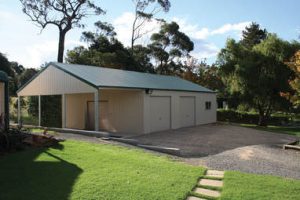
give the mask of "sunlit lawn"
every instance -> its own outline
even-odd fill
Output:
[[[36,149],[28,150],[7,155],[0,157],[0,199],[7,200],[15,199],[42,200],[87,199],[137,200],[146,199],[153,200],[157,199],[166,200],[185,199],[187,195],[197,182],[198,178],[204,173],[204,168],[195,167],[173,161],[166,157],[152,155],[143,151],[103,144],[96,144],[74,141],[65,141],[60,147],[47,149]]]
[[[286,134],[293,135],[300,137],[300,127],[295,127],[279,126],[271,126],[264,127],[258,126],[254,124],[240,124],[241,126],[251,128],[255,128],[255,129],[267,131],[271,132],[282,133]]]
[[[221,200],[282,200],[293,200],[300,199],[300,181],[298,180],[287,179],[278,177],[263,175],[258,175],[235,172],[229,171],[225,173],[224,186],[222,192]]]

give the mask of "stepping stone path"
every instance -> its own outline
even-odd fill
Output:
[[[220,197],[221,196],[221,192],[217,190],[208,189],[209,187],[218,188],[222,188],[223,186],[223,181],[219,179],[223,179],[224,175],[224,171],[211,170],[207,170],[205,176],[205,178],[200,179],[197,186],[193,192],[197,194],[199,194],[199,196],[203,196],[203,198],[201,198],[193,196],[190,196],[186,199],[189,200],[205,200],[205,197],[216,198]]]

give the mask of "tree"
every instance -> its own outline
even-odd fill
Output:
[[[208,64],[200,66],[197,72],[198,77],[197,83],[201,85],[214,91],[218,92],[218,96],[223,96],[224,91],[224,87],[225,87],[220,74],[220,68],[215,65],[206,65]]]
[[[134,53],[133,48],[135,44],[136,40],[140,39],[143,36],[149,32],[146,31],[142,31],[147,21],[148,22],[154,18],[156,14],[158,14],[161,10],[161,8],[164,12],[168,12],[171,6],[171,4],[169,0],[132,0],[134,4],[135,9],[134,14],[135,12],[135,15],[132,27],[131,45],[132,53]]]
[[[9,77],[9,95],[13,96],[16,95],[16,92],[18,88],[18,81],[17,77],[20,72],[21,74],[21,72],[17,70],[23,70],[24,68],[17,63],[15,62],[10,62],[6,57],[4,54],[0,53],[0,70],[6,72]]]
[[[291,74],[291,70],[286,67],[285,62],[296,50],[300,48],[300,43],[290,43],[279,38],[273,34],[269,34],[268,37],[259,44],[255,45],[252,49],[246,48],[241,42],[237,42],[233,40],[228,40],[226,47],[222,49],[218,57],[222,76],[226,77],[226,85],[230,94],[238,94],[240,102],[248,105],[258,110],[259,116],[259,125],[267,125],[267,121],[273,110],[276,107],[284,100],[279,93],[286,91],[289,91],[290,89],[287,81]]]
[[[242,31],[242,37],[241,44],[242,44],[246,47],[250,49],[254,46],[260,43],[265,39],[266,39],[267,35],[267,30],[265,29],[261,29],[259,24],[253,22],[248,26],[246,27],[244,31]]]
[[[75,27],[84,27],[84,24],[80,22],[83,18],[93,13],[94,14],[99,15],[104,13],[104,11],[90,0],[20,0],[23,7],[23,11],[30,19],[32,21],[41,28],[41,31],[49,25],[53,25],[57,27],[59,31],[58,53],[57,60],[59,62],[63,62],[64,50],[65,41],[65,37],[68,31]]]
[[[161,27],[159,32],[152,34],[151,38],[151,42],[148,46],[151,51],[151,56],[155,59],[156,63],[156,71],[161,74],[172,74],[181,69],[182,65],[181,60],[183,57],[187,57],[194,48],[194,44],[188,36],[184,33],[179,30],[179,26],[175,21],[170,23],[164,23]]]
[[[25,84],[27,82],[34,76],[38,73],[38,70],[37,70],[33,68],[28,68],[26,69],[20,74],[18,78],[19,86],[21,86]]]
[[[13,69],[12,71],[10,63],[9,61],[6,57],[5,55],[0,52],[0,70],[5,72],[6,73],[10,76],[13,74]]]
[[[131,54],[129,50],[125,48],[121,42],[115,38],[115,34],[114,29],[111,24],[96,22],[97,32],[83,32],[82,39],[88,43],[88,48],[82,47],[83,46],[77,47],[67,53],[67,62],[71,63],[92,65],[104,67],[129,70],[136,71],[141,71],[137,65]]]
[[[300,107],[300,51],[297,51],[287,64],[288,66],[294,73],[289,82],[290,85],[293,90],[293,91],[286,93],[281,94],[286,97],[293,105],[295,109],[299,109]]]
[[[137,71],[152,73],[155,73],[154,67],[152,63],[151,62],[151,50],[148,48],[144,46],[140,45],[136,45],[130,50],[134,52],[130,54],[132,55],[134,60],[136,64],[138,69]]]

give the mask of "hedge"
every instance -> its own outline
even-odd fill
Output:
[[[217,113],[217,120],[220,121],[230,122],[239,123],[246,123],[257,124],[259,120],[259,115],[256,113],[246,113],[240,112],[233,110],[218,110]],[[268,124],[273,125],[280,125],[287,124],[289,121],[289,117],[287,116],[271,116],[268,120]]]

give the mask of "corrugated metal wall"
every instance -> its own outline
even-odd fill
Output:
[[[138,134],[143,133],[143,92],[140,90],[114,90],[104,89],[100,90],[100,129],[107,129],[112,132],[120,132]],[[88,94],[72,94],[66,95],[66,124],[67,128],[84,129],[88,127],[88,116],[92,116],[95,114],[92,106],[92,113],[88,113],[87,104],[92,105],[94,101],[94,97],[92,93]],[[105,119],[101,118],[101,109],[106,113],[107,117]],[[108,106],[108,108],[103,108],[103,106]],[[101,102],[105,102],[105,104],[101,103]]]
[[[170,116],[171,129],[177,129],[183,127],[212,123],[216,122],[216,93],[183,92],[177,91],[161,91],[155,90],[152,94],[148,94],[144,93],[144,133],[149,133],[155,131],[165,130],[167,128],[162,126],[158,123],[151,123],[159,120],[163,120],[163,114],[154,116],[152,113],[154,108],[153,107],[153,100],[156,99],[152,97],[165,97],[171,98],[170,105],[164,105],[164,107],[171,107]],[[211,109],[207,110],[204,103],[208,101],[211,102]],[[158,108],[163,110],[162,113],[168,112],[168,110],[164,108],[158,107]],[[154,117],[159,119],[151,119]]]

